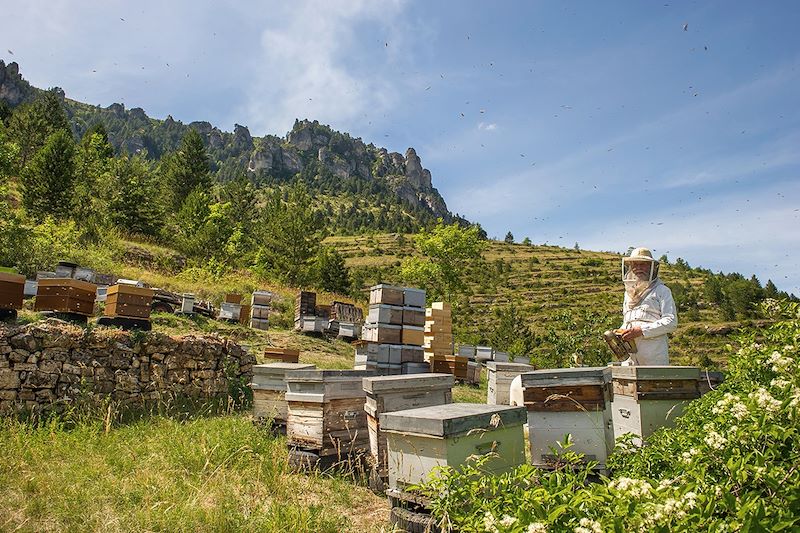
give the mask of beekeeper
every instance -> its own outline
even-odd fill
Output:
[[[674,332],[678,324],[676,307],[671,291],[658,277],[659,262],[653,258],[650,250],[646,248],[636,248],[626,257],[622,258],[622,276],[625,288],[623,307],[623,323],[621,327],[623,340],[634,342],[637,350],[622,365],[669,365],[668,350],[668,334]]]

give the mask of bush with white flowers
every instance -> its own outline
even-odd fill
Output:
[[[611,478],[593,482],[578,455],[567,452],[557,470],[548,473],[526,464],[507,474],[496,476],[483,473],[481,460],[458,469],[444,469],[422,490],[432,498],[432,510],[444,529],[519,533],[552,531],[580,533],[610,531],[620,532],[683,531],[800,531],[800,372],[798,368],[798,349],[800,345],[800,304],[770,301],[763,306],[776,320],[770,327],[744,334],[737,343],[742,347],[731,351],[725,384],[690,404],[674,428],[657,431],[642,447],[633,446],[629,439],[621,438],[610,462]]]

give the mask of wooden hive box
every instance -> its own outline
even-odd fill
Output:
[[[699,368],[684,366],[613,366],[611,371],[613,399],[611,404],[614,436],[618,437],[626,433],[633,433],[637,437],[633,442],[640,443],[660,427],[672,427],[676,418],[680,416],[688,402],[701,396],[697,385],[701,375]]]
[[[515,363],[504,363],[492,361],[488,361],[486,365],[488,376],[487,405],[510,405],[510,389],[511,383],[515,377],[523,373],[535,370],[533,366],[525,364]]]
[[[424,313],[426,298],[426,291],[418,288],[403,288],[403,306],[419,308]]]
[[[340,456],[369,450],[369,441],[366,414],[364,410],[365,394],[362,384],[362,378],[376,375],[371,370],[299,370],[286,373],[287,390],[286,397],[288,405],[287,428],[287,441],[290,446],[313,451],[320,456]]]
[[[404,325],[402,328],[402,344],[421,346],[424,344],[424,334],[423,327],[419,326],[408,326]]]
[[[299,359],[300,351],[295,349],[271,347],[268,347],[264,349],[263,357],[266,359],[284,363],[299,363]]]
[[[230,293],[226,293],[224,300],[224,303],[235,304],[241,304],[243,297],[241,294]]]
[[[24,297],[26,278],[21,275],[10,273],[0,272],[0,309],[5,310],[17,310],[22,309]]]
[[[382,324],[403,325],[403,312],[404,308],[400,306],[384,304],[371,304],[368,309],[367,322],[375,324]]]
[[[111,317],[118,317],[133,318],[143,320],[149,320],[150,316],[152,299],[154,294],[152,289],[123,284],[117,284],[108,288],[104,313],[104,316]]]
[[[387,435],[387,459],[389,486],[396,489],[425,482],[435,467],[463,465],[471,456],[493,454],[483,466],[488,472],[496,474],[503,473],[525,462],[525,447],[522,427],[525,421],[525,409],[521,407],[493,406],[483,404],[452,403],[393,412],[382,413],[379,418],[380,430]]]
[[[369,431],[370,451],[378,472],[382,477],[388,475],[386,468],[387,449],[386,444],[386,437],[380,430],[379,416],[381,413],[451,403],[454,380],[453,375],[445,374],[422,373],[413,375],[380,376],[363,378],[363,387],[366,394],[365,408]]]
[[[369,304],[384,304],[402,306],[404,301],[403,293],[403,289],[404,288],[385,284],[381,284],[371,287]]]
[[[287,372],[295,370],[305,370],[314,369],[315,365],[311,364],[289,363],[278,362],[253,366],[253,381],[251,385],[253,392],[253,418],[258,419],[272,419],[275,424],[286,424],[288,412],[288,405],[285,398],[287,388],[285,377]]]
[[[239,323],[246,326],[251,318],[251,312],[252,306],[249,304],[241,304],[240,314],[239,319]]]
[[[402,324],[409,326],[417,326],[421,327],[425,326],[426,321],[425,312],[423,309],[410,306],[404,306],[402,313]]]
[[[457,379],[466,380],[468,376],[468,362],[467,358],[458,356],[447,356],[435,355],[430,358],[431,367],[431,371],[435,373],[447,373],[451,374]]]
[[[37,294],[34,304],[34,311],[51,311],[90,316],[94,313],[94,304],[96,297],[96,288],[94,284],[69,278],[50,278],[38,280]]]
[[[558,443],[563,441],[569,433],[573,442],[572,451],[585,454],[586,460],[596,460],[600,469],[605,469],[606,460],[613,448],[613,434],[610,430],[610,416],[608,386],[610,379],[610,367],[584,367],[576,368],[538,370],[521,374],[524,402],[528,412],[528,427],[532,464],[546,468],[554,462],[552,448],[558,449]]]

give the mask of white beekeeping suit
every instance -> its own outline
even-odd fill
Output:
[[[654,260],[650,251],[645,248],[637,248],[631,252],[630,256],[623,258],[622,264],[625,293],[623,305],[623,323],[621,328],[627,331],[623,338],[635,342],[636,350],[623,365],[668,365],[668,334],[674,332],[678,324],[676,307],[671,291],[658,277],[658,261]]]

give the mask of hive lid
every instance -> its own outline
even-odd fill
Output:
[[[517,407],[496,405],[461,403],[454,403],[442,405],[425,407],[380,414],[380,430],[412,433],[442,437],[461,435],[475,429],[482,429],[491,430],[508,426],[522,425],[527,419],[527,410],[523,407]],[[496,425],[492,424],[493,418],[497,421]]]
[[[568,386],[575,385],[601,385],[609,380],[610,375],[607,367],[579,367],[575,368],[543,369],[521,374],[522,387],[528,387]]]
[[[492,361],[487,361],[485,364],[488,369],[494,371],[517,371],[522,372],[535,370],[532,365],[521,363],[506,362]]]
[[[286,379],[295,382],[310,382],[333,381],[338,381],[359,380],[364,377],[375,376],[376,372],[373,370],[331,370],[309,369],[295,370],[286,372]]]
[[[698,380],[700,377],[700,371],[698,367],[686,366],[614,366],[612,372],[613,379],[637,380]]]
[[[311,370],[315,369],[315,365],[306,363],[292,363],[276,362],[274,363],[269,363],[265,364],[253,365],[253,373],[256,375],[277,375],[286,373],[287,371],[300,370]]]
[[[454,384],[454,378],[451,374],[437,373],[423,373],[419,374],[411,374],[367,377],[363,379],[363,389],[368,393],[376,394],[398,392],[412,390],[429,390],[437,388],[452,388]],[[427,366],[427,363],[420,364]]]

